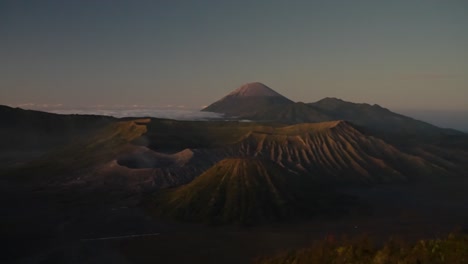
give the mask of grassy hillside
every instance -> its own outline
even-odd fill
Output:
[[[163,192],[157,195],[152,202],[152,208],[157,214],[183,220],[213,223],[229,223],[252,224],[271,221],[286,220],[291,218],[308,216],[321,211],[331,211],[336,209],[331,195],[325,195],[317,190],[307,178],[292,173],[271,161],[247,158],[230,158],[221,161],[209,169],[190,183],[181,187]]]

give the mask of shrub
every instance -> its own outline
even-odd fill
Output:
[[[408,244],[403,240],[391,239],[380,247],[375,247],[371,240],[366,236],[351,240],[343,239],[338,242],[327,240],[317,242],[306,248],[287,252],[271,257],[265,257],[257,258],[253,263],[260,264],[303,264],[307,263],[332,264],[437,264],[442,263],[459,264],[468,263],[468,235],[456,234],[449,234],[447,238],[441,239],[421,240],[412,244]]]

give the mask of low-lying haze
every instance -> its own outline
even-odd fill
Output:
[[[60,108],[50,107],[44,108],[38,107],[34,107],[30,109],[33,109],[52,113],[63,114],[81,114],[100,115],[111,116],[119,118],[128,117],[148,117],[163,118],[179,120],[206,120],[219,119],[224,116],[221,114],[209,112],[203,112],[197,109],[168,108],[154,107],[104,107],[99,108],[95,107],[81,108]]]
[[[161,107],[139,106],[116,106],[72,107],[68,107],[61,105],[30,105],[12,105],[10,106],[61,114],[83,114],[102,115],[118,117],[146,117],[165,118],[179,120],[210,120],[223,118],[222,114],[207,112],[203,112],[195,108],[186,108],[182,106],[176,107],[171,106]],[[453,111],[433,110],[389,109],[395,112],[402,114],[445,128],[451,128],[466,132],[468,132],[468,111]]]

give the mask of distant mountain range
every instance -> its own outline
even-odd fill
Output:
[[[391,111],[378,105],[360,104],[348,102],[335,98],[326,98],[313,103],[308,103],[294,102],[261,83],[256,82],[246,84],[235,90],[226,96],[201,110],[225,114],[228,117],[239,119],[247,119],[256,121],[285,123],[289,124],[341,120],[349,121],[358,126],[364,127],[370,131],[388,134],[395,134],[408,136],[431,136],[443,134],[460,134],[462,133],[451,129],[443,129],[422,121],[417,120]]]

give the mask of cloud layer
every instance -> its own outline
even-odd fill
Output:
[[[118,118],[125,117],[148,117],[163,118],[179,120],[205,120],[220,119],[224,116],[221,114],[210,112],[203,112],[198,110],[176,109],[147,108],[124,108],[110,109],[94,108],[72,109],[61,109],[48,108],[44,109],[40,109],[43,111],[60,114],[83,114],[100,115],[113,116]]]

